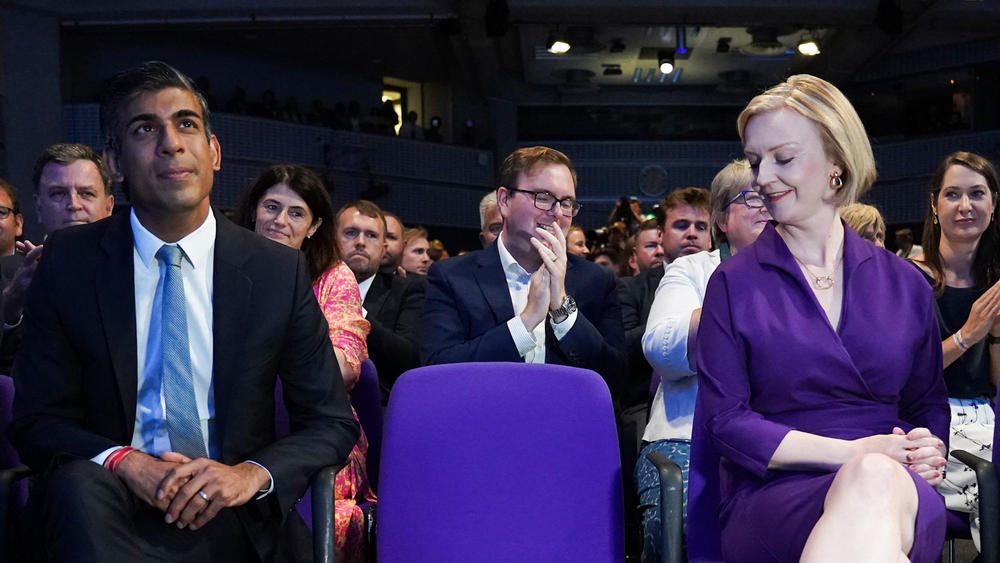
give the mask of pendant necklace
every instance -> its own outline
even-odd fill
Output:
[[[816,288],[820,290],[825,290],[833,288],[835,284],[833,276],[843,257],[842,254],[835,265],[832,273],[825,275],[818,275],[807,265],[792,254],[793,258],[806,270],[812,279],[812,281]]]

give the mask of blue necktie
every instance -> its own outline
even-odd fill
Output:
[[[194,391],[187,330],[186,305],[181,267],[183,252],[177,245],[163,245],[156,255],[160,263],[163,286],[161,309],[161,346],[163,377],[163,386],[169,435],[172,450],[192,458],[207,457]]]

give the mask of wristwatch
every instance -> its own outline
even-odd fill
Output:
[[[567,294],[559,308],[549,311],[549,315],[550,319],[553,324],[558,324],[564,321],[573,313],[577,311],[577,305],[573,297]]]

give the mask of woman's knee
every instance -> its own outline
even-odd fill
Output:
[[[881,503],[905,506],[916,503],[916,491],[909,473],[903,465],[884,454],[871,453],[855,457],[844,464],[838,472],[828,495],[828,501],[832,498],[853,498],[875,508]]]

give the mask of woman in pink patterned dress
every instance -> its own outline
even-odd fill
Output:
[[[236,220],[246,227],[272,240],[303,251],[306,255],[315,294],[328,323],[331,339],[346,388],[350,393],[358,379],[361,364],[367,357],[366,339],[370,326],[363,316],[357,282],[351,270],[340,258],[334,238],[334,212],[327,192],[320,178],[312,171],[299,165],[277,164],[269,167],[251,181],[237,210]],[[359,502],[377,500],[370,488],[365,466],[368,443],[363,431],[350,456],[348,464],[336,477],[336,561],[363,561],[365,553],[364,518]]]

